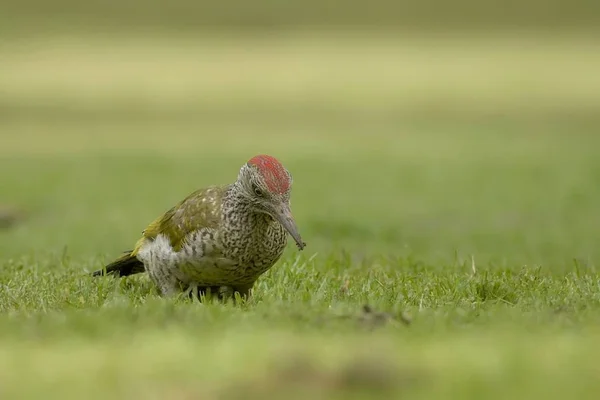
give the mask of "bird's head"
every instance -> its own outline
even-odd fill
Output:
[[[300,250],[304,249],[305,244],[302,240],[297,228],[290,206],[290,194],[292,183],[292,177],[288,170],[274,157],[266,155],[257,155],[244,164],[240,170],[238,181],[243,194],[255,212],[267,214],[279,222],[289,233],[292,236]]]

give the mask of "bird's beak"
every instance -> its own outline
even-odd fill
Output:
[[[292,215],[291,210],[288,204],[284,203],[276,208],[274,214],[275,219],[286,229],[295,241],[299,249],[302,250],[306,245],[302,240],[297,227],[294,219]]]

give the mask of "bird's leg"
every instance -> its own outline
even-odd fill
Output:
[[[244,285],[239,285],[232,287],[232,297],[235,299],[234,295],[236,291],[237,292],[239,293],[241,298],[245,300],[248,300],[251,296],[251,290],[253,286],[254,282],[250,284]]]
[[[185,290],[182,290],[185,297],[186,294],[192,301],[196,295],[199,300],[199,293],[200,289],[197,284],[198,283],[193,282],[189,284],[187,288],[182,288]]]
[[[219,300],[224,301],[233,300],[235,303],[235,293],[238,292],[241,298],[249,298],[249,293],[252,286],[211,286],[205,287],[196,285],[194,289],[189,292],[189,296],[192,298],[195,294],[200,301],[202,297],[209,297],[216,296]]]
[[[220,300],[225,301],[233,300],[235,303],[235,294],[236,290],[233,287],[229,286],[220,286],[218,289],[218,295]]]
[[[190,298],[196,297],[200,301],[202,301],[202,297],[209,298],[213,296],[219,296],[221,287],[219,286],[198,286],[197,284],[190,290],[189,294]]]

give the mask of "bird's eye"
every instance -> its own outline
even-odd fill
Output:
[[[256,185],[253,185],[253,190],[255,194],[255,195],[260,196],[264,195],[263,194],[262,190]]]

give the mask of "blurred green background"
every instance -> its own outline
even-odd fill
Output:
[[[87,1],[55,0],[0,3],[0,308],[3,314],[0,334],[7,339],[0,354],[11,362],[0,368],[7,394],[114,397],[142,393],[183,398],[207,392],[197,382],[208,377],[226,385],[277,358],[291,341],[310,357],[344,365],[342,353],[357,355],[373,340],[391,347],[376,353],[381,360],[395,357],[442,377],[417,385],[427,395],[479,398],[511,393],[529,398],[579,394],[594,397],[595,374],[597,338],[583,327],[593,330],[599,302],[597,273],[600,190],[600,47],[598,2],[460,2],[298,2]],[[124,284],[90,280],[78,273],[94,269],[131,247],[146,224],[197,187],[234,181],[241,164],[259,152],[277,156],[294,174],[292,208],[307,246],[301,259],[291,245],[281,263],[259,282],[255,303],[245,310],[180,304],[177,308],[153,298],[143,278]],[[347,328],[303,336],[294,334],[318,313],[340,308],[359,309],[364,301],[384,307],[412,307],[417,322],[402,334],[385,332],[375,340]],[[90,391],[99,375],[106,377],[104,390]],[[199,365],[199,353],[216,362]],[[302,318],[290,318],[286,308],[293,308]],[[347,278],[351,282],[346,295],[340,288]],[[22,382],[36,378],[37,386]]]
[[[337,28],[341,27],[406,28],[431,31],[450,28],[481,30],[515,28],[598,28],[598,3],[591,0],[579,0],[566,3],[560,0],[492,1],[457,0],[452,2],[429,0],[415,2],[407,1],[375,0],[367,2],[355,1],[290,1],[258,0],[251,2],[232,0],[217,2],[198,2],[190,0],[175,0],[167,2],[152,0],[144,2],[137,0],[115,0],[79,2],[74,0],[56,0],[50,3],[38,0],[4,1],[2,19],[9,23],[9,28],[21,27],[24,31],[43,26],[82,29],[114,27],[126,30],[145,28],[170,30],[213,28],[242,29],[254,28],[263,29],[281,29],[313,27]]]
[[[595,27],[595,3],[527,2],[523,3],[429,2],[316,3],[259,1],[211,3],[183,1],[167,2],[61,2],[10,2],[3,5],[0,52],[0,134],[2,138],[2,204],[24,210],[27,217],[0,246],[6,257],[30,251],[60,251],[65,247],[84,258],[117,253],[134,240],[145,224],[196,187],[233,180],[240,165],[256,153],[272,153],[288,165],[295,177],[294,208],[312,250],[342,248],[354,253],[385,252],[448,262],[458,253],[475,254],[484,261],[554,262],[560,265],[575,257],[585,259],[597,254],[594,231],[597,220],[597,131],[600,124],[600,53]]]

